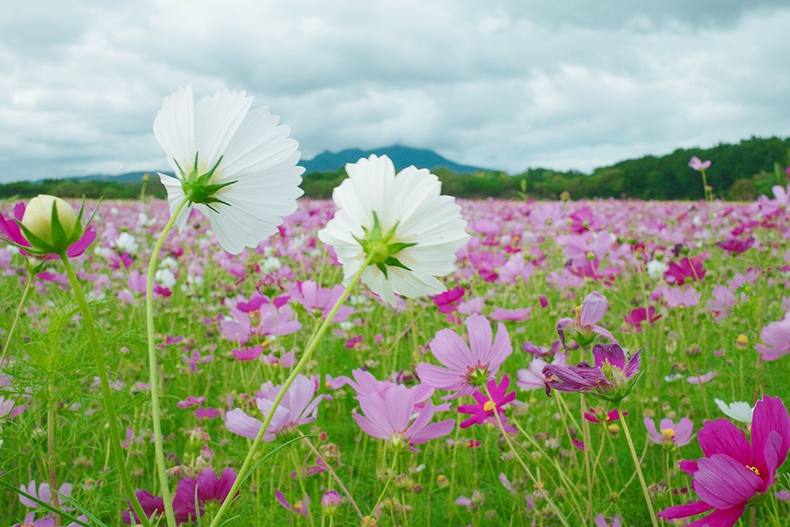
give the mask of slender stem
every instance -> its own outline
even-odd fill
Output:
[[[487,384],[484,387],[489,400],[493,406],[495,418],[503,437],[507,443],[509,447],[535,487],[542,492],[550,507],[564,526],[570,527],[564,516],[550,497],[548,493],[543,488],[540,482],[537,480],[516,450],[508,433],[504,428],[501,418],[497,409],[497,405],[491,394]]]
[[[30,272],[28,272],[25,285],[23,291],[13,322],[7,334],[5,342],[2,349],[2,355],[0,355],[0,369],[2,369],[9,346],[17,325],[26,299],[31,287],[34,275]]]
[[[284,397],[288,389],[301,371],[305,368],[318,344],[329,327],[340,308],[348,297],[365,270],[372,260],[372,255],[368,257],[353,277],[349,285],[341,295],[321,325],[309,341],[302,356],[281,388],[264,420],[260,430],[254,440],[240,469],[237,477],[211,524],[210,527],[217,527],[232,499],[236,494],[241,483],[246,477],[256,451],[272,419],[277,408]]]
[[[58,489],[55,465],[56,461],[55,450],[55,424],[56,414],[55,387],[53,377],[50,371],[48,383],[47,432],[48,471],[50,489]],[[59,509],[59,497],[56,492],[51,492],[52,504],[55,509]],[[54,513],[54,523],[56,527],[61,526],[61,518],[59,514]],[[57,343],[54,347],[53,353],[57,351]]]
[[[394,476],[396,469],[396,465],[398,457],[397,451],[393,456],[393,461],[389,471],[388,478],[382,491],[367,520],[363,518],[363,527],[370,525],[375,525],[375,523],[371,523],[371,519],[375,517],[375,513],[378,508],[382,502],[385,496],[387,490]]]
[[[64,251],[60,256],[78,304],[82,313],[89,341],[97,368],[106,413],[110,436],[110,448],[119,472],[123,489],[135,513],[144,527],[152,527],[138,500],[128,474],[121,445],[121,437],[118,429],[112,395],[107,375],[106,366],[92,316],[78,280],[67,255]]]
[[[642,487],[644,497],[650,514],[653,527],[659,527],[650,496],[641,467],[641,463],[636,453],[635,449],[627,423],[625,416],[621,414],[621,420],[629,448],[635,467],[638,476]]]
[[[584,444],[584,448],[583,451],[588,495],[587,516],[587,521],[592,525],[593,517],[593,487],[589,451],[592,446],[589,431],[589,423],[583,416],[586,410],[586,405],[585,394],[581,392],[580,403],[582,416],[581,421],[581,425]]]
[[[153,284],[158,261],[158,255],[164,243],[165,238],[175,223],[177,218],[187,203],[185,198],[172,213],[153,249],[150,257],[147,276],[145,305],[146,309],[146,325],[148,346],[149,380],[151,388],[152,420],[154,435],[156,467],[160,483],[168,527],[176,527],[176,521],[170,494],[169,483],[164,456],[159,397],[159,382],[158,367],[155,341],[155,331],[153,313]]]
[[[303,474],[301,473],[300,466],[296,453],[294,446],[296,443],[291,445],[290,451],[291,457],[294,467],[296,477],[305,500],[303,504],[305,508],[309,508],[307,500],[307,492],[304,480]],[[307,516],[311,527],[314,527],[313,515],[309,515],[309,510]]]
[[[329,464],[325,462],[324,465],[331,476],[339,486],[352,505],[352,506],[358,515],[360,520],[364,520],[364,516],[350,493],[346,487]],[[317,459],[321,458],[321,455],[309,439],[310,438],[304,437],[303,439],[316,457]]]

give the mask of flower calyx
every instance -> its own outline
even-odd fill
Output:
[[[411,243],[394,241],[398,223],[386,232],[384,232],[377,215],[373,210],[373,216],[374,222],[373,227],[369,229],[363,226],[362,228],[365,234],[361,240],[352,234],[354,238],[362,247],[364,253],[370,261],[370,263],[374,265],[383,273],[385,277],[388,277],[387,267],[397,267],[408,271],[412,270],[395,257],[404,249],[417,245],[416,243]]]
[[[213,212],[218,212],[213,204],[219,203],[227,206],[231,206],[227,202],[215,197],[221,190],[237,182],[237,180],[216,184],[216,178],[219,174],[217,170],[222,160],[223,156],[221,156],[214,165],[206,172],[201,175],[199,167],[199,153],[196,151],[194,164],[187,172],[174,158],[174,162],[179,170],[179,179],[181,180],[184,193],[188,201],[198,204],[206,204]]]
[[[86,230],[81,221],[84,209],[84,201],[76,215],[70,204],[60,198],[48,195],[41,194],[30,200],[26,207],[22,220],[15,220],[22,234],[26,240],[30,243],[30,247],[20,247],[33,256],[40,256],[65,253],[70,246],[81,238]]]

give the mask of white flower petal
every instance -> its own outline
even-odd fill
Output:
[[[174,172],[178,176],[178,167],[173,160],[180,164],[186,159],[193,161],[195,153],[194,124],[194,109],[192,87],[188,85],[164,100],[162,108],[154,119],[153,130],[155,137],[165,152],[167,160]]]
[[[225,90],[214,95],[201,98],[195,105],[194,112],[194,126],[195,148],[199,156],[199,167],[203,173],[213,167],[228,148],[248,112],[253,100],[252,96],[247,98],[245,92],[229,92]],[[230,161],[223,158],[222,168]],[[187,160],[193,163],[195,152],[192,152],[192,159]]]

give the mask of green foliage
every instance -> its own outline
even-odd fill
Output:
[[[142,182],[128,182],[66,179],[68,180],[44,180],[40,182],[23,181],[0,185],[0,199],[28,199],[40,194],[48,194],[63,198],[112,199],[139,199],[142,186]],[[162,199],[166,198],[166,192],[158,177],[152,177],[146,185],[146,195]]]

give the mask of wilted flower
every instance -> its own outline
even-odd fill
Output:
[[[391,305],[395,305],[395,293],[410,298],[441,293],[447,288],[435,277],[447,275],[454,270],[455,253],[469,238],[458,206],[452,197],[440,195],[441,185],[437,177],[427,170],[408,167],[396,175],[392,161],[387,156],[378,157],[374,155],[345,167],[349,177],[333,191],[333,199],[339,208],[334,217],[318,235],[319,239],[334,249],[343,268],[344,286],[348,286],[368,257],[371,263],[362,274],[361,281]]]
[[[183,229],[193,205],[209,218],[214,233],[223,249],[236,255],[246,247],[256,247],[260,241],[274,234],[283,217],[296,211],[296,199],[303,193],[299,186],[304,168],[295,165],[299,162],[298,142],[288,137],[289,127],[277,125],[279,119],[263,107],[249,111],[253,99],[242,92],[223,91],[193,103],[191,84],[166,98],[154,121],[153,131],[176,177],[159,174],[167,191],[171,214],[186,200],[186,204],[175,221],[179,231]]]
[[[616,403],[628,394],[635,384],[640,367],[640,350],[626,358],[625,354],[619,344],[596,344],[593,348],[594,366],[591,366],[585,361],[574,367],[549,365],[544,368],[543,372],[547,379],[547,394],[553,388],[561,391],[572,392],[591,392],[604,399]]]

